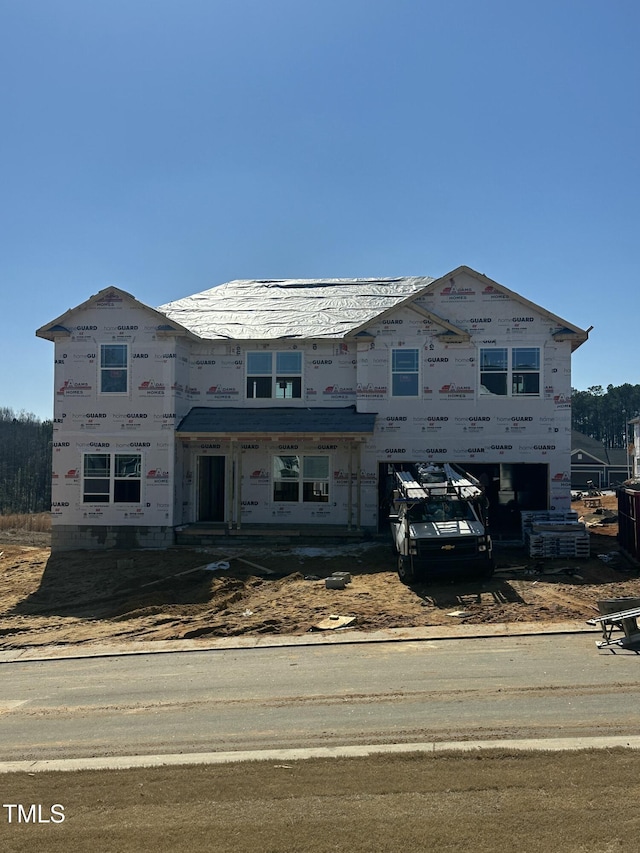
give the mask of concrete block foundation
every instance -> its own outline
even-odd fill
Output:
[[[131,550],[143,548],[160,549],[171,547],[175,544],[174,528],[167,526],[108,526],[86,525],[55,525],[52,527],[51,546],[52,552],[79,550]]]

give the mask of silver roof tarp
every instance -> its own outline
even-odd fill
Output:
[[[404,278],[372,279],[279,280],[236,280],[161,306],[157,310],[202,338],[217,339],[341,338],[420,292],[436,279],[428,277],[408,277]]]

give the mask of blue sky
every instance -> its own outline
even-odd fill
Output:
[[[640,293],[634,264],[640,230],[640,50],[640,3],[631,0],[128,0],[0,0],[0,236],[0,277],[4,305],[0,405],[51,418],[53,345],[35,338],[34,330],[108,285],[117,285],[153,307],[235,278],[440,275],[464,263],[583,328],[595,326],[590,339],[574,356],[573,386],[639,383],[637,344]]]

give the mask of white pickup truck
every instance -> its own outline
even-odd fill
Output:
[[[486,522],[486,499],[480,482],[457,466],[449,463],[425,463],[412,466],[412,470],[396,471],[392,510],[389,517],[397,558],[398,575],[403,582],[409,584],[422,579],[458,580],[488,578],[493,572],[492,545]]]

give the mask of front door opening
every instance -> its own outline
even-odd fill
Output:
[[[198,461],[198,521],[224,522],[225,474],[225,456],[199,456]]]

